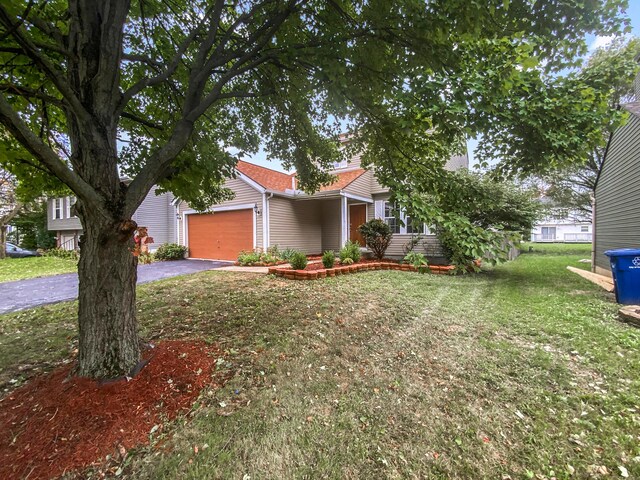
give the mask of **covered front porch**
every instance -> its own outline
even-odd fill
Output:
[[[280,249],[293,248],[308,254],[320,254],[327,250],[337,251],[344,245],[347,240],[358,241],[364,246],[364,242],[356,229],[373,214],[373,199],[357,196],[342,192],[329,192],[325,195],[319,194],[312,196],[301,195],[294,198],[279,196],[274,196],[268,199],[268,243],[271,247],[277,245]]]

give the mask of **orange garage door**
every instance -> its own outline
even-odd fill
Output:
[[[188,214],[188,232],[189,256],[193,258],[236,260],[239,252],[243,250],[251,250],[253,246],[253,213],[252,209],[219,212],[214,214]]]

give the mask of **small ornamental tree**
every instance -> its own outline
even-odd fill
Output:
[[[361,225],[358,230],[364,239],[366,246],[372,250],[374,255],[378,259],[382,259],[386,251],[390,244],[392,237],[392,233],[391,229],[387,223],[380,219],[373,219]]]

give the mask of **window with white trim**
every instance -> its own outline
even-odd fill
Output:
[[[67,198],[66,206],[67,218],[76,218],[77,216],[78,215],[72,214],[72,208],[75,204],[77,200],[76,196],[71,196]]]
[[[56,219],[62,219],[62,198],[55,198],[53,202],[53,218]]]
[[[589,232],[589,226],[585,225],[581,226],[581,232],[586,233],[584,232]]]
[[[388,224],[394,234],[424,234],[431,235],[431,229],[421,222],[415,221],[402,210],[399,212],[398,219],[396,216],[397,210],[395,205],[390,202],[382,200],[375,201],[376,218],[380,218]]]

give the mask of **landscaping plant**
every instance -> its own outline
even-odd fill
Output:
[[[294,249],[290,248],[285,248],[287,249],[282,250],[279,255],[282,260],[287,261],[287,262],[291,260],[292,256],[298,252]]]
[[[392,237],[392,232],[390,226],[384,221],[380,219],[373,219],[359,226],[358,230],[364,239],[367,247],[372,250],[375,257],[380,260],[383,259],[385,253],[390,244]]]
[[[342,263],[345,263],[345,259],[351,259],[353,263],[359,262],[361,255],[360,247],[359,243],[348,240],[340,251],[339,253],[339,257]]]
[[[308,262],[307,258],[305,254],[301,252],[295,252],[291,257],[290,262],[292,269],[297,270],[304,270],[306,267]]]
[[[155,253],[155,258],[162,261],[171,260],[179,260],[184,259],[188,251],[187,247],[174,243],[165,243],[160,246]]]
[[[423,253],[416,252],[410,251],[404,258],[404,262],[413,266],[418,269],[419,273],[424,273],[428,271],[428,261]]]
[[[238,256],[237,262],[243,266],[249,266],[254,264],[260,261],[260,254],[255,251],[241,251]]]
[[[323,253],[322,260],[322,262],[325,268],[333,268],[335,263],[335,254],[332,250],[328,250]]]
[[[75,250],[68,250],[60,248],[53,248],[43,252],[44,256],[66,259],[78,260],[79,256],[79,252]]]

